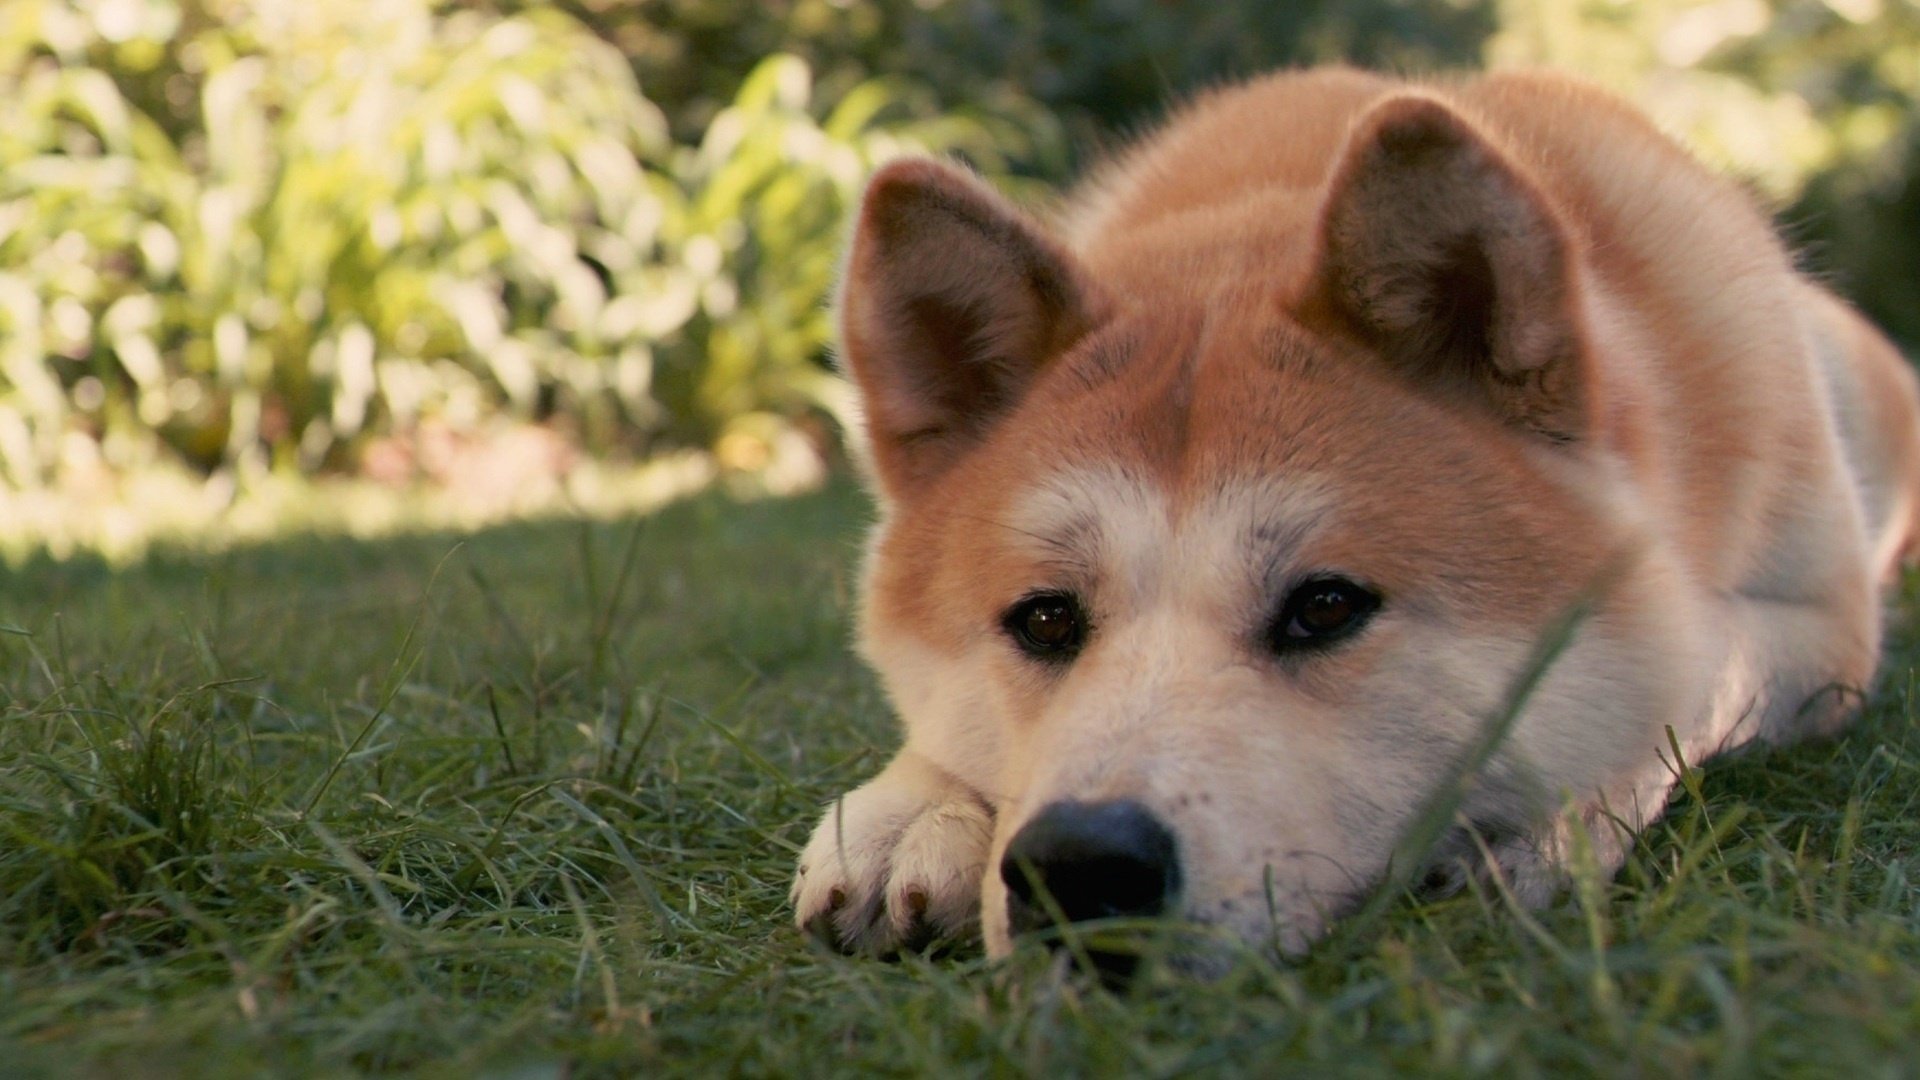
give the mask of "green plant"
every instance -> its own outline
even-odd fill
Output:
[[[563,410],[591,428],[615,408],[637,422],[650,418],[647,345],[684,321],[686,284],[663,235],[680,195],[656,166],[668,150],[662,117],[640,95],[622,58],[562,15],[535,12],[505,20],[435,12],[424,4],[147,6],[145,23],[110,22],[123,7],[31,0],[0,57],[0,89],[26,116],[0,144],[0,215],[12,226],[0,241],[7,384],[0,433],[10,482],[29,487],[86,462],[89,438],[113,467],[167,450],[198,464],[321,466],[362,433],[436,414],[466,426],[494,407],[528,418]],[[152,79],[195,101],[198,115],[169,132],[122,91]],[[656,298],[619,304],[618,293]]]
[[[659,395],[668,412],[689,432],[763,429],[771,419],[811,405],[844,414],[844,388],[821,362],[832,338],[828,297],[835,282],[844,232],[870,171],[890,157],[911,151],[961,154],[991,176],[1005,176],[1014,162],[1035,156],[1056,134],[1046,114],[1035,109],[1019,118],[966,109],[939,112],[902,79],[873,79],[854,86],[817,120],[810,67],[794,55],[773,55],[756,66],[729,106],[716,114],[700,142],[676,158],[675,173],[687,192],[685,253],[702,277],[699,310],[660,366]]]
[[[696,146],[676,146],[621,55],[566,14],[539,7],[504,16],[422,2],[316,5],[277,0],[84,4],[74,0],[20,0],[0,36],[0,88],[19,116],[0,137],[0,462],[7,486],[78,485],[168,459],[248,477],[270,468],[307,471],[352,466],[371,440],[429,429],[474,433],[498,421],[548,424],[592,451],[646,453],[662,439],[706,445],[738,418],[780,419],[832,400],[836,384],[823,367],[825,306],[842,214],[875,161],[906,148],[960,150],[993,167],[1033,144],[1024,130],[988,117],[917,116],[902,85],[870,81],[849,90],[822,121],[811,112],[812,73],[795,57],[768,58]]]

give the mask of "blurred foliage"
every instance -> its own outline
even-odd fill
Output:
[[[733,465],[778,463],[812,415],[844,412],[844,390],[823,363],[838,242],[862,178],[883,158],[914,149],[960,154],[1017,192],[1053,185],[1186,92],[1279,65],[1339,59],[1406,70],[1538,62],[1585,72],[1637,97],[1719,164],[1747,177],[1779,203],[1809,256],[1896,333],[1920,342],[1920,187],[1920,0],[1376,0],[1178,4],[1162,0],[352,0],[0,0],[0,93],[12,108],[0,136],[0,491],[73,490],[159,462],[182,463],[244,486],[272,471],[354,470],[392,479],[443,478],[450,447],[535,425],[572,449],[643,457],[668,446],[714,447]]]
[[[827,109],[817,109],[809,65],[794,55],[776,54],[758,63],[694,146],[674,156],[672,172],[687,194],[679,228],[688,237],[681,260],[698,274],[701,292],[684,331],[661,354],[656,393],[682,438],[745,433],[756,443],[778,413],[804,401],[844,414],[840,385],[821,361],[830,336],[828,298],[836,276],[843,228],[875,163],[914,149],[962,154],[991,175],[1005,174],[1012,160],[1032,157],[1038,145],[1030,133],[1044,118],[1031,110],[1024,125],[1016,113],[937,108],[910,83],[881,76],[855,84]]]
[[[757,64],[695,145],[677,144],[620,53],[559,10],[493,13],[413,2],[306,4],[268,0],[11,0],[0,24],[0,94],[13,108],[0,140],[0,469],[12,489],[84,485],[166,458],[238,474],[365,465],[368,454],[397,476],[430,465],[422,433],[482,431],[498,417],[562,426],[569,440],[596,451],[648,452],[664,437],[702,442],[737,424],[819,405],[833,388],[818,363],[841,219],[874,161],[910,148],[964,152],[991,166],[1030,145],[1022,129],[950,113],[901,119],[910,91],[874,79],[852,86],[817,120],[806,63],[780,54]]]
[[[1282,4],[1259,0],[1182,3],[1160,0],[561,0],[562,7],[576,14],[630,56],[650,96],[666,105],[676,134],[692,139],[732,95],[740,73],[771,52],[788,52],[806,59],[820,74],[821,93],[830,99],[876,74],[906,77],[930,89],[945,108],[982,107],[1010,115],[1030,115],[1036,102],[1065,127],[1071,138],[1018,165],[1057,177],[1069,166],[1068,151],[1083,154],[1161,114],[1171,97],[1285,65],[1344,60],[1373,66],[1419,69],[1474,64],[1494,21],[1485,0],[1306,0]]]
[[[201,464],[322,466],[376,421],[401,425],[435,413],[462,424],[491,409],[565,408],[591,426],[612,409],[647,416],[648,337],[685,321],[673,298],[691,292],[665,226],[680,195],[657,169],[669,150],[663,118],[636,92],[623,58],[562,17],[435,17],[421,6],[16,2],[0,39],[0,87],[15,115],[0,143],[0,303],[11,410],[0,414],[0,457],[13,484],[31,487],[58,469],[87,470],[94,439],[109,468],[131,466],[162,448]]]
[[[1920,26],[1919,0],[1499,0],[1500,30],[1487,45],[1490,64],[1545,64],[1587,74],[1640,101],[1710,161],[1748,179],[1779,207],[1789,235],[1799,244],[1811,269],[1824,274],[1909,347],[1920,347]]]

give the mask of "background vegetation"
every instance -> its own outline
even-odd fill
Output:
[[[824,306],[847,208],[874,162],[911,148],[959,154],[1016,190],[1035,196],[1196,88],[1282,64],[1340,59],[1417,71],[1490,62],[1562,65],[1619,86],[1775,202],[1809,259],[1898,334],[1920,341],[1920,186],[1920,7],[1911,0],[1361,0],[1345,3],[975,0],[532,0],[303,3],[292,0],[5,0],[0,33],[0,365],[0,507],[18,530],[36,528],[35,491],[126,498],[128,479],[157,466],[216,480],[202,495],[216,505],[283,475],[333,474],[446,485],[470,458],[518,458],[526,469],[559,475],[578,454],[639,460],[673,447],[718,448],[723,462],[751,469],[828,446],[844,392],[823,363],[829,330]]]

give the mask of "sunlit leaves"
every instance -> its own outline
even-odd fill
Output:
[[[833,403],[842,396],[821,362],[840,223],[872,165],[907,148],[962,150],[992,168],[1027,142],[1017,127],[931,116],[924,102],[900,109],[907,87],[879,82],[854,86],[824,118],[807,63],[776,55],[757,67],[697,145],[677,145],[622,54],[569,17],[537,5],[503,16],[421,1],[357,3],[20,0],[0,34],[0,93],[10,101],[10,123],[0,130],[0,471],[8,488],[59,484],[69,437],[116,444],[126,465],[171,458],[256,478],[269,468],[354,467],[365,438],[430,422],[468,428],[500,415],[559,426],[590,449],[647,452],[667,440],[709,444],[749,415],[747,431],[781,437],[765,420]]]

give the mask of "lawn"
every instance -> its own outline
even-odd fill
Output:
[[[439,1075],[962,1073],[1032,1075],[1409,1071],[1453,1074],[1904,1073],[1920,1065],[1920,742],[1912,679],[1920,642],[1904,634],[1862,722],[1844,739],[1710,765],[1612,881],[1588,873],[1558,906],[1522,913],[1488,889],[1422,905],[1408,898],[1294,965],[1247,958],[1220,982],[1197,986],[1155,970],[1124,994],[1109,993],[1030,948],[1001,966],[971,953],[887,963],[828,956],[790,929],[784,903],[794,855],[820,803],[876,769],[895,740],[882,695],[845,646],[864,498],[840,484],[812,496],[742,503],[711,493],[625,523],[556,522],[376,541],[289,539],[216,554],[162,552],[128,570],[79,561],[5,571],[0,616],[0,1071],[10,1075],[346,1074],[398,1070]]]

